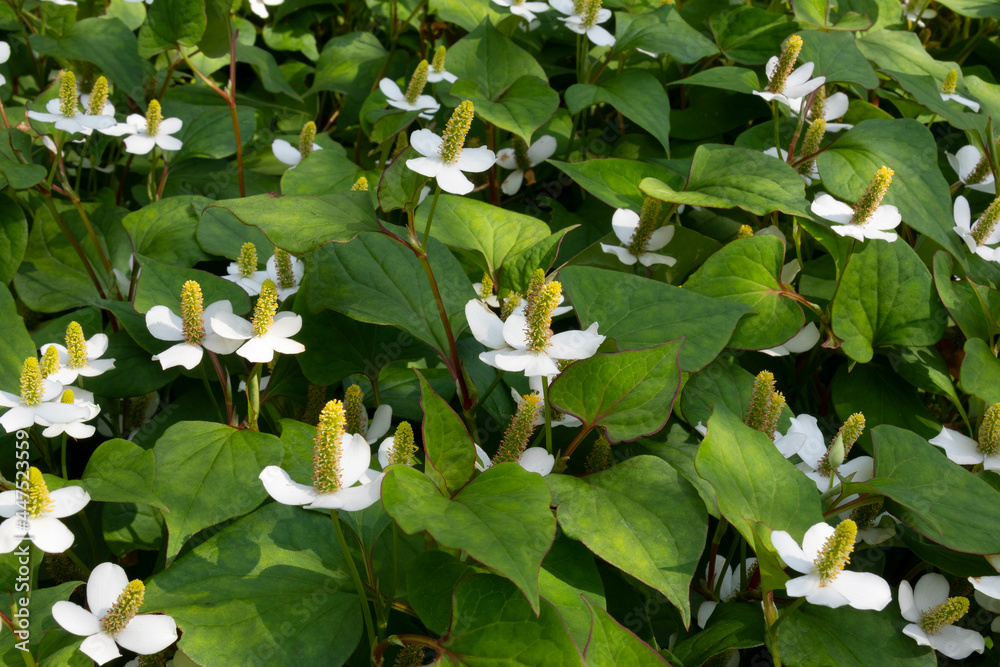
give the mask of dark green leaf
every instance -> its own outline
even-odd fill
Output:
[[[619,76],[602,81],[600,85],[578,84],[571,86],[565,93],[566,103],[570,113],[575,114],[592,105],[602,103],[609,104],[654,136],[666,150],[669,146],[669,100],[661,83],[652,75],[639,70],[626,70]]]
[[[148,7],[147,24],[156,35],[168,43],[177,43],[188,47],[196,45],[201,39],[205,32],[207,23],[205,0],[173,0],[169,3],[157,3]]]
[[[515,134],[530,143],[533,132],[551,119],[559,105],[559,95],[548,84],[545,79],[534,76],[522,76],[501,91],[490,94],[481,89],[476,83],[468,79],[461,79],[453,83],[450,94],[461,99],[467,99],[473,102],[476,112],[483,120]]]
[[[111,439],[101,444],[90,457],[81,479],[82,484],[94,501],[111,502],[131,502],[147,504],[164,509],[167,507],[152,492],[155,470],[154,456],[152,451],[143,449],[127,440]]]
[[[425,414],[422,426],[422,438],[426,455],[425,464],[425,473],[444,495],[453,496],[469,481],[475,469],[476,455],[474,442],[461,418],[441,397],[436,394],[421,374],[416,372],[420,382],[421,396],[421,405]]]
[[[195,242],[195,233],[199,219],[193,205],[210,203],[209,198],[194,196],[179,196],[158,201],[128,215],[121,221],[132,240],[134,252],[171,264],[187,267],[191,267],[198,262],[209,258]],[[258,248],[258,252],[264,252],[266,248]]]

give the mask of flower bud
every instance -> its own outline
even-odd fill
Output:
[[[442,45],[436,49],[433,59],[431,67],[434,72],[439,73],[445,71],[446,46]]]
[[[969,609],[969,600],[964,597],[952,597],[922,613],[919,622],[921,629],[928,634],[938,634],[942,628],[951,625],[965,616]]]
[[[295,280],[291,254],[279,248],[276,248],[273,254],[275,262],[275,269],[278,278],[277,283],[277,287],[284,289],[289,289],[295,286]]]
[[[26,496],[23,501],[25,510],[30,517],[34,518],[38,518],[50,512],[54,507],[54,502],[51,497],[43,476],[40,470],[34,467],[30,467],[28,473],[28,480],[27,491],[23,492]]]
[[[551,326],[552,311],[557,307],[561,297],[561,284],[555,281],[545,282],[543,269],[537,269],[531,279],[526,297],[527,304],[525,309],[526,327],[526,334],[528,342],[528,349],[540,352],[547,348],[549,339],[552,335]]]
[[[971,235],[976,241],[978,245],[983,245],[987,239],[991,236],[995,229],[1000,218],[1000,197],[997,197],[975,223],[971,231]]]
[[[352,186],[351,191],[369,191],[369,185],[366,177],[362,175],[356,181]]]

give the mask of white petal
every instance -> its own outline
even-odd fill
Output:
[[[1000,576],[987,576],[985,577],[969,577],[969,580],[977,592],[976,598],[980,605],[995,613],[1000,613]],[[980,597],[988,598],[980,601]]]
[[[777,66],[779,63],[779,56],[772,56],[767,62],[765,68],[766,73],[769,80],[773,78],[775,73],[777,70]]]
[[[384,439],[379,448],[377,456],[380,465],[383,469],[389,465],[389,455],[394,445],[394,436],[389,437]]]
[[[811,206],[811,210],[814,214],[831,221],[843,224],[849,223],[853,217],[854,213],[853,209],[848,205],[835,199],[828,194],[824,193],[816,197]]]
[[[378,473],[372,481],[361,485],[343,489],[331,494],[321,494],[314,503],[308,506],[309,509],[338,509],[346,511],[357,511],[367,508],[379,500],[381,483],[385,473]]]
[[[410,134],[410,144],[417,152],[426,157],[438,156],[443,141],[442,137],[427,129],[419,129]]]
[[[75,514],[82,510],[90,501],[89,493],[81,487],[73,485],[64,487],[50,492],[50,497],[53,502],[53,505],[49,515],[55,518],[64,518]]]
[[[900,607],[901,613],[904,619],[913,623],[919,622],[921,612],[917,607],[914,600],[913,591],[910,583],[904,580],[900,582],[898,590],[898,603]]]
[[[298,333],[302,327],[302,319],[300,315],[287,311],[278,313],[274,316],[274,320],[267,333],[282,337],[289,337]]]
[[[100,632],[92,635],[83,641],[80,647],[80,651],[95,661],[98,665],[102,665],[112,660],[121,656],[116,643],[109,635]]]
[[[557,140],[551,135],[544,135],[536,140],[527,150],[527,156],[529,160],[529,164],[533,167],[548,159],[555,153],[557,146]],[[534,3],[538,5],[544,3]]]
[[[933,635],[929,636],[931,646],[940,653],[954,660],[961,660],[966,658],[974,652],[983,653],[985,649],[985,641],[982,635],[972,630],[951,625],[941,628]]]
[[[676,258],[660,254],[648,252],[643,252],[637,257],[640,264],[647,267],[662,264],[671,267],[675,265],[677,261]]]
[[[464,172],[480,173],[487,170],[495,164],[497,155],[486,147],[478,147],[476,148],[466,148],[462,150],[454,166]]]
[[[817,523],[808,529],[804,536],[802,550],[808,560],[814,561],[830,536],[834,534],[835,529],[827,523]]]
[[[634,265],[639,260],[636,256],[631,254],[628,249],[623,247],[600,243],[603,252],[614,255],[623,263],[630,266]]]
[[[315,501],[318,495],[313,487],[297,483],[292,480],[286,471],[277,466],[268,466],[261,473],[259,477],[269,495],[279,503],[296,506],[303,505]]]
[[[411,170],[419,174],[429,178],[436,178],[447,166],[440,156],[434,156],[430,157],[412,158],[406,161],[406,166]]]
[[[947,457],[954,462],[960,465],[973,465],[983,462],[983,454],[978,451],[978,442],[954,430],[943,428],[940,434],[929,440],[930,444],[940,447],[944,450]]]
[[[849,98],[845,93],[837,92],[827,98],[824,114],[824,119],[828,121],[843,117],[847,113],[849,105]]]
[[[144,134],[136,134],[126,137],[124,141],[126,149],[126,152],[134,154],[147,154],[153,149],[156,143],[154,138]]]
[[[152,357],[153,360],[159,361],[163,370],[176,366],[182,366],[188,370],[195,368],[201,362],[203,355],[203,350],[201,346],[188,343],[180,343]]]
[[[391,425],[392,413],[392,407],[384,403],[377,407],[365,434],[366,441],[370,444],[376,441],[387,433]]]
[[[213,332],[225,338],[240,340],[248,339],[254,336],[254,331],[251,323],[244,319],[230,312],[221,312],[208,319]]]
[[[673,225],[667,225],[654,230],[650,237],[650,239],[646,246],[645,251],[650,252],[656,251],[662,248],[672,240],[675,230]]]
[[[783,345],[792,353],[799,353],[807,351],[813,348],[820,339],[820,333],[816,323],[810,322],[803,327],[795,336]]]
[[[232,339],[223,337],[215,333],[207,333],[202,343],[203,348],[215,353],[223,355],[230,354],[234,352],[243,345],[244,339]]]
[[[640,222],[640,216],[636,213],[628,209],[617,209],[614,214],[612,220],[612,228],[617,238],[625,245],[629,244],[634,233]]]
[[[574,330],[562,332],[554,335],[550,338],[547,353],[555,359],[565,360],[570,359],[585,359],[593,356],[604,341],[606,337],[597,333],[597,323],[593,323],[587,330]]]
[[[181,119],[174,117],[162,119],[156,136],[167,135],[171,135],[176,133],[182,129],[183,123]]]
[[[52,607],[51,612],[53,619],[64,629],[73,634],[80,636],[89,636],[100,632],[100,624],[97,617],[77,604],[67,601],[57,601]]]
[[[882,231],[893,229],[899,225],[901,221],[901,216],[897,207],[890,205],[881,205],[875,210],[866,226],[869,229],[873,228]]]
[[[496,153],[496,163],[504,169],[513,170],[518,168],[515,156],[515,152],[513,148],[504,148]]]
[[[21,519],[13,516],[0,523],[0,553],[10,553],[21,543],[26,536],[27,531],[22,525]]]
[[[487,307],[478,300],[474,299],[466,303],[465,313],[471,331],[476,340],[492,350],[507,346],[503,335],[504,327],[503,321]]]
[[[586,35],[594,45],[608,47],[615,45],[615,38],[608,30],[598,25],[596,25],[586,30]]]
[[[119,596],[125,589],[129,581],[128,577],[123,568],[113,563],[107,562],[100,564],[93,569],[87,582],[87,597],[88,605],[92,613],[99,618],[103,617],[116,601]]]
[[[947,580],[944,576],[936,573],[924,574],[917,582],[914,588],[914,602],[918,610],[924,612],[946,601],[950,590]]]
[[[870,573],[849,571],[845,570],[840,573],[833,582],[828,585],[846,598],[854,609],[869,610],[883,610],[892,599],[891,591],[887,582],[877,575]]]
[[[115,641],[124,648],[141,655],[150,655],[161,651],[176,641],[178,637],[176,623],[170,616],[146,614],[135,616],[123,630],[114,636]]]
[[[405,99],[405,95],[399,85],[394,81],[388,78],[384,78],[379,81],[379,88],[388,100],[394,100]]]
[[[952,162],[952,166],[956,171],[963,183],[978,163],[982,156],[978,148],[973,145],[966,145],[958,150],[955,158],[957,166]]]
[[[48,553],[63,553],[73,545],[75,539],[73,533],[58,519],[51,516],[44,516],[29,519],[29,532],[33,543],[40,549]]]
[[[24,407],[13,407],[0,417],[0,424],[8,434],[20,430],[30,428],[34,423],[34,410]]]
[[[708,621],[718,604],[715,600],[708,600],[703,602],[699,608],[697,614],[697,618],[698,626],[702,628],[706,626]]]
[[[803,550],[787,531],[778,530],[771,532],[771,542],[780,557],[788,566],[801,573],[810,573],[814,568],[813,562],[803,551]]]
[[[548,475],[553,469],[555,462],[555,457],[547,452],[543,447],[530,447],[525,450],[519,458],[518,462],[521,467],[530,472],[536,472],[544,476]]]
[[[183,325],[181,318],[165,306],[158,305],[153,307],[146,313],[145,318],[147,327],[152,335],[160,340],[169,341],[175,341],[184,340]]]
[[[341,452],[341,482],[344,488],[352,486],[361,479],[368,467],[371,456],[370,446],[363,436],[356,434],[345,434],[342,439]]]
[[[863,229],[860,225],[852,224],[845,225],[835,225],[831,227],[834,232],[841,236],[854,238],[859,241],[864,241],[866,237]]]
[[[501,191],[508,196],[514,196],[520,189],[524,179],[524,172],[518,169],[518,170],[513,171],[506,177],[501,185]]]

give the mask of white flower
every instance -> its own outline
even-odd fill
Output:
[[[597,333],[598,323],[594,323],[586,330],[574,330],[557,333],[550,337],[544,350],[530,350],[526,331],[528,323],[525,314],[525,304],[519,305],[505,322],[482,303],[474,299],[467,303],[465,311],[473,335],[479,342],[491,349],[480,354],[480,359],[489,365],[508,371],[523,371],[526,376],[553,376],[559,373],[557,361],[589,358],[594,355],[606,337]]]
[[[0,41],[0,63],[5,63],[8,61],[11,54],[11,50],[9,44],[4,41]],[[0,86],[4,85],[7,81],[3,75],[0,75]]]
[[[82,418],[88,411],[73,404],[66,404],[58,402],[64,391],[63,384],[43,378],[42,385],[41,402],[30,405],[23,400],[22,396],[0,391],[0,407],[10,408],[4,415],[0,416],[0,425],[9,433],[29,428],[36,423],[65,423]]]
[[[514,170],[505,179],[501,186],[501,191],[505,194],[514,196],[520,189],[526,172],[519,168],[516,160],[514,148],[505,148],[497,152],[496,164],[505,169]],[[553,155],[556,149],[556,139],[550,135],[544,135],[527,148],[527,157],[529,164],[529,168],[533,168]],[[538,4],[548,7],[543,3],[526,3],[530,4]]]
[[[363,437],[369,445],[373,444],[387,433],[391,425],[392,413],[392,408],[389,404],[383,403],[377,407],[370,421],[368,417],[367,410],[361,409],[362,417],[361,432],[357,434]]]
[[[76,439],[85,439],[94,435],[96,427],[85,423],[92,420],[98,416],[101,410],[95,402],[93,393],[77,387],[66,387],[65,390],[72,391],[74,400],[72,404],[86,410],[86,414],[76,419],[67,419],[67,415],[63,415],[58,418],[67,420],[59,422],[52,422],[46,419],[44,415],[36,416],[36,422],[40,425],[47,427],[41,432],[44,437],[53,438],[64,433]]]
[[[815,457],[815,449],[811,449],[807,452],[803,449],[798,452],[802,462],[796,466],[816,484],[818,490],[825,491],[838,484],[837,476],[856,482],[863,482],[871,480],[874,474],[874,459],[869,456],[860,456],[845,462],[837,467],[833,476],[820,472],[821,461],[826,452],[825,448],[820,456]],[[858,498],[858,495],[849,495],[841,502],[849,502]]]
[[[156,654],[178,640],[176,623],[170,616],[154,614],[136,615],[116,609],[120,599],[135,600],[134,591],[123,568],[113,563],[101,563],[91,571],[87,586],[87,600],[90,611],[74,603],[66,601],[56,602],[52,609],[52,616],[63,628],[74,634],[87,637],[80,646],[81,651],[101,665],[120,656],[118,646],[141,655]],[[128,618],[127,623],[119,632],[109,633],[105,628],[110,619],[124,621]]]
[[[381,480],[384,474],[368,468],[371,456],[370,445],[361,434],[345,434],[341,436],[340,453],[340,471],[341,489],[331,493],[320,493],[312,486],[297,483],[292,480],[286,471],[277,466],[267,466],[259,476],[270,496],[279,503],[297,506],[305,505],[309,509],[337,509],[354,512],[366,508],[379,500]]]
[[[285,0],[250,0],[250,7],[254,14],[262,18],[268,18],[267,6],[276,6],[282,4]]]
[[[823,118],[826,122],[825,128],[827,132],[835,132],[844,130],[848,130],[854,127],[850,124],[830,122],[842,117],[847,113],[849,106],[849,99],[845,93],[837,92],[827,97],[825,102]],[[808,97],[788,98],[787,103],[792,114],[796,116],[800,113],[807,98]]]
[[[923,19],[934,19],[937,15],[936,10],[929,8],[924,8],[918,15],[917,10],[917,5],[923,0],[902,0],[903,7],[905,18],[910,22],[915,22],[921,28],[925,28],[925,23]]]
[[[202,318],[205,335],[200,342],[187,342],[183,322],[181,318],[165,306],[155,306],[148,311],[145,316],[147,328],[155,338],[165,341],[183,341],[160,353],[151,358],[159,361],[163,370],[179,365],[189,370],[193,369],[201,362],[203,355],[203,348],[218,354],[230,354],[242,345],[242,339],[233,339],[225,337],[215,331],[212,322],[213,316],[226,313],[232,314],[232,306],[229,300],[216,302],[206,307]]]
[[[183,143],[178,139],[171,136],[182,129],[183,122],[178,118],[162,118],[154,134],[148,134],[148,125],[146,117],[138,114],[133,114],[128,116],[125,123],[118,125],[104,133],[115,136],[130,135],[125,138],[125,148],[126,152],[140,155],[149,153],[155,146],[159,146],[162,150],[173,151],[181,150]]]
[[[489,295],[484,298],[482,298],[483,287],[481,282],[476,282],[471,284],[479,297],[479,301],[493,308],[500,308],[500,302],[494,290]]]
[[[857,539],[858,542],[864,542],[870,545],[878,545],[892,538],[897,534],[895,517],[887,512],[880,512],[867,528],[858,528]],[[850,512],[840,513],[840,518],[849,518]]]
[[[391,79],[384,78],[379,81],[379,88],[386,97],[389,105],[399,109],[408,110],[424,110],[418,117],[430,120],[439,109],[440,105],[432,96],[425,94],[419,95],[414,103],[410,103],[406,98],[405,92]]]
[[[792,71],[786,78],[783,90],[779,93],[764,91],[752,91],[753,94],[761,97],[767,101],[777,100],[791,106],[790,99],[804,98],[825,83],[825,76],[811,78],[816,63],[808,62]],[[779,56],[772,56],[766,64],[766,71],[769,81],[773,78],[779,62]]]
[[[611,18],[612,14],[610,10],[602,7],[598,11],[592,25],[587,25],[586,9],[584,14],[576,14],[573,0],[550,0],[549,4],[558,11],[567,16],[558,18],[572,31],[588,37],[592,43],[598,46],[613,46],[616,38],[608,31],[599,25]]]
[[[854,209],[847,204],[837,200],[828,194],[822,193],[812,202],[811,211],[816,215],[839,224],[831,226],[832,230],[840,236],[851,237],[861,241],[868,239],[877,239],[891,242],[897,240],[897,234],[888,230],[894,229],[901,223],[901,216],[896,206],[882,204],[878,206],[866,223],[862,224],[853,223]]]
[[[99,359],[107,350],[109,343],[108,336],[102,333],[97,333],[86,341],[86,363],[79,367],[71,367],[68,349],[63,345],[54,343],[42,345],[40,351],[43,356],[49,347],[53,347],[57,350],[59,361],[59,369],[47,377],[52,380],[64,384],[70,384],[76,381],[78,377],[96,377],[113,368],[115,359]]]
[[[776,434],[774,444],[782,455],[786,458],[798,454],[803,461],[818,462],[826,452],[826,446],[823,434],[819,428],[817,419],[813,416],[804,413],[790,419],[790,425],[785,434]]]
[[[301,162],[302,158],[302,154],[298,147],[283,139],[275,139],[271,146],[274,156],[283,163],[289,165],[293,168]],[[315,143],[312,143],[312,152],[322,150],[322,147]]]
[[[1000,242],[1000,225],[997,225],[993,232],[979,244],[973,235],[970,208],[968,201],[964,196],[959,195],[955,201],[953,210],[955,225],[953,229],[962,239],[971,251],[988,261],[1000,261],[1000,255],[998,255],[997,248],[988,246]]]
[[[1000,576],[970,577],[968,579],[975,589],[975,599],[980,606],[995,614],[1000,614]],[[996,570],[1000,571],[1000,554],[992,554],[984,556]],[[1000,632],[1000,615],[992,620],[991,628],[992,632]]]
[[[266,263],[266,276],[276,284],[277,296],[279,302],[283,301],[288,297],[297,292],[304,275],[304,262],[300,259],[294,256],[290,256],[291,267],[292,271],[292,285],[288,287],[282,287],[277,265],[276,255],[272,255]]]
[[[268,272],[265,270],[255,270],[250,276],[246,276],[241,272],[240,261],[234,261],[229,264],[227,268],[227,274],[221,277],[238,285],[251,296],[259,295],[262,283],[268,278]]]
[[[981,451],[977,441],[956,431],[943,427],[940,434],[929,440],[930,443],[943,449],[948,458],[959,465],[975,465],[982,464],[985,470],[1000,472],[1000,454],[988,454]]]
[[[492,0],[498,5],[509,8],[512,14],[522,17],[529,23],[536,19],[536,14],[549,10],[551,8],[549,4],[545,2],[537,2],[522,0]]]
[[[274,315],[273,321],[264,334],[258,334],[250,322],[230,312],[215,313],[211,318],[211,328],[225,338],[246,341],[235,352],[253,363],[268,363],[273,360],[275,352],[285,354],[297,354],[305,351],[304,345],[289,338],[299,332],[302,326],[301,316],[291,312],[280,312]]]
[[[48,492],[41,474],[37,469],[31,468],[29,472],[29,488],[34,486],[48,496],[50,501],[33,513],[30,498],[18,499],[22,491],[12,490],[0,493],[0,516],[7,517],[0,525],[0,553],[10,553],[26,538],[43,551],[50,553],[62,553],[71,547],[74,541],[74,534],[59,520],[80,512],[88,503],[91,497],[81,486],[68,486]],[[18,514],[26,511],[27,516]]]
[[[909,582],[901,581],[899,588],[899,603],[902,616],[910,623],[903,629],[903,633],[912,638],[921,646],[928,646],[954,660],[964,659],[974,652],[983,653],[985,649],[985,639],[975,631],[952,625],[953,619],[943,623],[934,617],[936,611],[939,615],[942,610],[941,605],[946,605],[948,600],[949,586],[946,578],[942,575],[935,573],[924,574],[912,589]],[[925,630],[928,625],[933,626]]]
[[[527,447],[516,463],[529,472],[536,472],[543,476],[550,474],[555,464],[555,457],[541,447]],[[493,465],[489,455],[477,444],[475,445],[477,458],[476,469],[482,471],[489,468]]]
[[[726,569],[726,560],[723,556],[716,554],[715,559],[714,577],[709,581],[709,569],[706,563],[705,577],[710,588],[714,591],[718,583],[719,586],[719,595],[720,601],[724,602],[733,600],[740,589],[741,577],[737,567]],[[718,604],[715,600],[707,600],[702,603],[697,612],[697,621],[699,626],[704,628]],[[757,565],[757,560],[751,557],[746,559],[746,567],[748,572]],[[721,583],[718,582],[721,575]]]
[[[46,102],[46,112],[27,110],[27,116],[31,119],[47,123],[54,123],[57,129],[68,132],[72,134],[79,133],[89,136],[94,129],[105,130],[115,126],[116,122],[113,116],[103,115],[89,115],[79,108],[79,102],[75,106],[75,113],[69,115],[63,114],[61,98],[57,97]],[[109,105],[105,105],[106,110]]]
[[[428,68],[427,81],[429,83],[436,83],[440,81],[445,81],[452,83],[456,81],[458,77],[444,69],[440,70],[435,69],[433,61]]]
[[[958,150],[956,154],[946,153],[947,160],[962,182],[968,188],[994,195],[996,191],[994,183],[994,176],[991,169],[987,169],[983,180],[977,183],[971,184],[967,182],[982,158],[979,149],[972,145],[967,145]]]
[[[552,426],[578,427],[583,424],[579,419],[567,413],[560,413],[553,411],[551,422]],[[543,380],[549,384],[553,381],[553,377],[532,376],[528,378],[530,391],[541,397],[543,396]],[[543,425],[545,421],[544,416],[544,399],[539,401],[537,414],[534,425],[539,426]],[[516,406],[519,406],[523,400],[523,396],[512,387],[511,394]]]
[[[942,101],[955,101],[969,108],[974,112],[978,112],[980,108],[980,104],[973,100],[964,97],[956,93],[946,94],[948,93],[940,93]]]
[[[428,129],[420,129],[412,133],[410,137],[411,146],[424,157],[407,159],[406,165],[410,170],[429,178],[437,178],[437,183],[445,192],[461,195],[471,193],[475,186],[462,172],[478,173],[488,170],[496,161],[495,153],[486,147],[470,148],[463,148],[454,162],[446,162],[441,155],[443,139]]]
[[[797,334],[783,344],[769,349],[759,350],[763,353],[773,357],[785,356],[792,354],[798,354],[812,349],[820,339],[820,331],[815,323],[809,322],[801,328]]]
[[[853,548],[854,538],[850,538],[850,544],[842,544],[850,534],[850,530],[842,530],[838,536],[833,527],[824,522],[813,525],[805,534],[802,547],[785,531],[777,530],[771,533],[771,542],[781,558],[788,566],[804,575],[789,580],[785,586],[788,595],[794,597],[805,597],[808,602],[833,608],[847,605],[864,610],[881,610],[892,600],[889,586],[882,578],[870,573],[846,571],[842,569],[848,555]],[[841,554],[844,558],[829,558]],[[841,524],[854,524],[848,521]]]
[[[819,173],[817,164],[814,160],[810,167],[809,174],[800,174],[807,186],[812,185],[813,182],[819,180]],[[763,151],[766,155],[773,157],[778,158],[779,152],[774,146]],[[787,163],[788,151],[780,148],[780,159]]]
[[[673,225],[662,226],[653,231],[643,251],[637,256],[631,253],[628,247],[640,223],[640,215],[628,209],[617,209],[612,220],[612,227],[615,235],[625,247],[601,243],[602,250],[606,253],[615,255],[621,262],[627,265],[634,265],[637,261],[642,265],[647,267],[659,264],[672,266],[677,263],[675,258],[653,252],[660,249],[669,243],[675,231]]]

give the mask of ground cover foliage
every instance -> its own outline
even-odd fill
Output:
[[[0,662],[5,665],[680,665],[876,665],[995,664],[1000,598],[1000,197],[999,4],[983,0],[550,0],[6,0],[0,4],[0,516]]]

